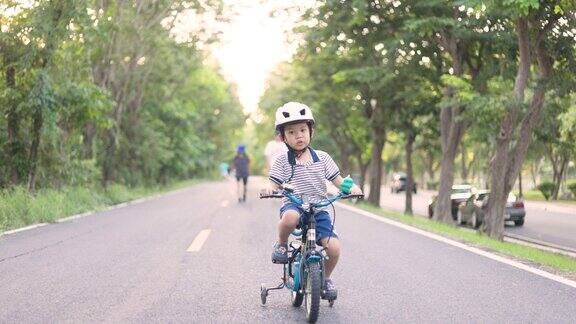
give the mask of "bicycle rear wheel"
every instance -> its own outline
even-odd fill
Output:
[[[313,263],[308,266],[308,273],[306,277],[306,284],[304,288],[304,300],[306,311],[306,318],[309,323],[314,323],[318,320],[320,302],[321,296],[321,271],[319,263]]]

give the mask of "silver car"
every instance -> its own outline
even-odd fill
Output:
[[[470,198],[464,202],[459,204],[456,218],[457,224],[468,224],[477,229],[484,221],[484,217],[488,203],[489,195],[489,190],[478,190],[472,194]],[[524,224],[525,214],[526,214],[523,202],[518,200],[516,196],[512,193],[510,193],[507,200],[504,218],[507,221],[513,221],[516,226],[521,226]]]

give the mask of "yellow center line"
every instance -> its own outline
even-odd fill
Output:
[[[196,237],[187,250],[189,252],[196,252],[200,251],[200,250],[207,239],[211,232],[211,230],[209,229],[205,229],[200,232]]]

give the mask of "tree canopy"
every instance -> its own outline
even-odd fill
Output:
[[[402,169],[432,184],[439,183],[439,195],[434,217],[452,224],[450,189],[456,178],[490,187],[492,196],[486,230],[492,236],[501,237],[503,229],[502,208],[527,156],[533,137],[538,143],[547,143],[557,158],[562,151],[565,157],[558,165],[567,165],[574,155],[572,99],[574,95],[574,78],[576,50],[576,15],[574,2],[565,0],[457,1],[385,1],[373,0],[335,1],[319,2],[303,14],[301,25],[295,30],[303,36],[300,48],[290,63],[280,68],[260,102],[264,123],[270,123],[274,109],[286,101],[300,100],[311,106],[320,119],[318,144],[334,150],[343,164],[370,180],[370,203],[378,204],[382,173]],[[362,158],[347,162],[357,146]],[[417,158],[412,171],[412,151]],[[373,166],[369,169],[364,166],[368,160]]]
[[[100,181],[106,185],[112,181],[132,185],[152,184],[210,174],[220,161],[230,158],[233,147],[229,139],[242,130],[245,118],[235,90],[219,73],[219,69],[197,45],[204,39],[213,37],[200,30],[179,42],[172,30],[179,15],[191,12],[197,17],[207,14],[218,17],[223,13],[221,1],[133,1],[42,0],[33,2],[5,1],[0,6],[0,57],[0,107],[3,117],[0,121],[0,160],[4,161],[0,167],[0,188],[26,184],[30,192],[39,187],[85,184]]]

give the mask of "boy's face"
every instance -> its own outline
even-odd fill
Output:
[[[310,130],[307,122],[297,123],[298,124],[287,125],[284,129],[284,141],[291,147],[296,150],[303,150],[309,145],[310,141]]]

